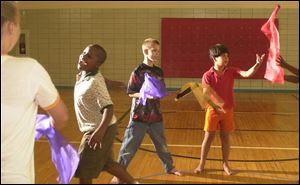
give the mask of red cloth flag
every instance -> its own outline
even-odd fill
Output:
[[[270,17],[266,23],[261,27],[261,30],[266,36],[270,42],[269,54],[268,55],[266,70],[264,77],[265,79],[269,80],[273,83],[283,84],[284,82],[284,71],[281,66],[276,65],[276,58],[279,57],[280,53],[279,33],[276,27],[275,23],[275,19],[280,8],[280,7],[281,6],[277,5],[276,6]]]

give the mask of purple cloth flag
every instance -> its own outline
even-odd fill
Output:
[[[160,80],[156,78],[151,76],[147,73],[145,73],[145,80],[140,90],[140,97],[139,101],[144,105],[146,104],[146,101],[148,96],[152,96],[154,98],[162,98],[168,95],[167,90],[164,83]]]
[[[39,140],[41,136],[46,136],[50,144],[51,150],[52,160],[59,174],[58,181],[60,183],[65,184],[69,184],[77,168],[79,161],[79,157],[77,152],[73,147],[59,132],[54,129],[50,123],[50,119],[47,115],[39,114],[38,113],[36,120],[37,123],[36,126],[35,140]]]

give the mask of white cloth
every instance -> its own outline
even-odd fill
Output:
[[[6,55],[1,56],[1,183],[20,183],[24,184],[29,183],[34,183],[35,178],[34,171],[34,142],[36,118],[38,106],[40,106],[46,110],[54,106],[58,102],[60,101],[59,95],[48,74],[44,68],[35,60],[30,58],[19,58]]]

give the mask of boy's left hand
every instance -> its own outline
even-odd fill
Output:
[[[260,57],[257,53],[256,56],[256,62],[257,64],[261,64],[263,61],[265,54],[262,54]]]

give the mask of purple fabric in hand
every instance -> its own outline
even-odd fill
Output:
[[[35,140],[39,140],[41,136],[46,136],[50,144],[51,150],[52,160],[59,174],[58,181],[60,183],[65,184],[69,184],[77,168],[79,162],[79,158],[77,152],[69,142],[57,131],[53,128],[50,122],[50,118],[46,115],[40,114],[38,114],[36,120],[36,127]]]
[[[151,76],[147,73],[145,73],[145,80],[140,90],[140,97],[139,101],[144,105],[146,104],[147,98],[147,97],[151,96],[154,98],[162,98],[168,95],[167,90],[164,83],[160,80],[156,78]]]

